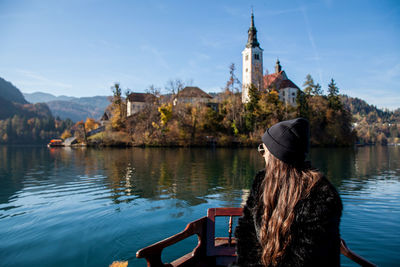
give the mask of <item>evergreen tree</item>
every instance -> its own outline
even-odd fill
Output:
[[[339,88],[337,86],[333,78],[332,78],[330,83],[328,85],[328,97],[331,97],[338,96],[339,92]]]
[[[252,131],[254,127],[256,119],[256,115],[259,110],[259,105],[258,103],[260,99],[260,95],[259,91],[255,85],[251,84],[249,87],[248,91],[249,95],[249,101],[245,106],[245,126],[247,131]]]
[[[339,110],[343,108],[341,101],[339,97],[339,89],[336,84],[333,78],[332,78],[330,83],[328,85],[328,95],[329,107],[333,109],[334,110]]]
[[[297,104],[297,115],[300,117],[309,118],[309,107],[306,94],[300,90],[299,89],[296,100]]]
[[[246,110],[252,112],[256,111],[258,108],[258,103],[260,99],[260,93],[256,86],[252,84],[249,87],[248,93],[249,95],[249,101],[250,102],[246,103]]]
[[[314,87],[312,91],[312,94],[315,95],[322,95],[323,93],[323,91],[320,84],[318,82]]]

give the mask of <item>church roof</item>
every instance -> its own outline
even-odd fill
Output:
[[[287,78],[286,73],[282,70],[279,72],[267,75],[264,76],[264,87],[266,88],[270,88],[274,87],[274,89],[278,90],[286,88],[295,88],[299,89],[300,88],[289,79]]]
[[[151,102],[155,100],[156,98],[156,96],[152,94],[148,93],[132,93],[127,96],[127,97],[130,102]]]
[[[177,95],[178,98],[182,97],[186,97],[190,98],[193,97],[210,98],[211,100],[212,96],[211,96],[199,88],[197,87],[190,87],[188,86],[186,87],[180,91],[179,92]]]
[[[264,76],[264,85],[267,87],[271,86],[274,83],[278,80],[282,80],[282,72],[284,71],[282,71],[278,73],[275,73],[267,75]]]
[[[290,88],[294,88],[299,89],[299,87],[290,80],[289,79],[285,79],[287,80],[284,80],[280,83],[279,88],[279,89]]]

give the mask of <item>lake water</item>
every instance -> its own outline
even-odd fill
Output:
[[[263,168],[263,160],[255,149],[241,149],[171,148],[87,149],[83,148],[75,149],[68,148],[52,149],[33,147],[0,147],[0,266],[107,266],[115,260],[129,260],[129,266],[146,266],[145,260],[134,258],[137,250],[183,230],[187,223],[206,215],[207,207],[238,207],[244,202],[256,170]],[[351,249],[380,266],[399,266],[400,260],[400,147],[362,147],[357,149],[347,148],[336,148],[312,149],[310,156],[314,166],[318,167],[338,189],[345,205],[341,225],[341,235]],[[168,261],[179,256],[195,247],[197,241],[194,237],[164,251],[163,259]],[[218,226],[218,232],[225,231],[227,221],[222,220]],[[346,259],[342,257],[342,266],[356,266]]]

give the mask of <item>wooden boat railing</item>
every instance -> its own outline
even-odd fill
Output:
[[[136,258],[145,258],[147,262],[147,267],[159,267],[212,266],[227,266],[235,261],[236,257],[235,244],[236,246],[235,238],[232,237],[232,216],[242,216],[242,208],[213,208],[208,209],[207,216],[189,223],[183,231],[175,235],[158,242],[136,252]],[[196,234],[198,238],[198,245],[189,253],[170,263],[163,263],[161,257],[163,249]],[[377,266],[358,255],[349,249],[343,239],[341,239],[341,253],[351,260],[362,266],[369,267]],[[215,216],[226,216],[230,217],[229,222],[228,237],[215,237]]]

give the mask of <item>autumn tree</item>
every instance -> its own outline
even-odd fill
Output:
[[[65,140],[73,135],[71,133],[67,128],[66,131],[65,129],[61,136],[62,139]]]
[[[177,94],[185,87],[185,83],[180,79],[171,80],[173,79],[169,80],[165,86],[165,90],[173,96]]]
[[[96,119],[91,118],[87,118],[85,122],[85,127],[87,131],[91,131],[98,128],[100,125],[99,123],[94,120]]]
[[[235,65],[232,63],[229,67],[229,77],[225,87],[222,94],[222,104],[220,110],[221,115],[223,115],[223,119],[222,123],[227,131],[229,132],[233,131],[234,134],[237,135],[242,124],[241,113],[243,109],[241,98],[240,89],[240,82],[237,78],[235,74]],[[213,114],[209,110],[209,115]]]
[[[306,96],[308,97],[312,95],[322,95],[323,93],[321,86],[319,83],[315,84],[314,81],[314,80],[310,74],[309,73],[306,77],[306,79],[303,85],[303,91],[305,95]]]
[[[87,132],[85,126],[85,124],[82,119],[81,121],[78,121],[73,127],[75,131],[74,134],[77,140],[81,141],[85,141],[83,142],[87,143]]]
[[[238,93],[241,84],[237,77],[236,78],[235,72],[236,68],[234,63],[231,63],[230,67],[229,65],[229,78],[224,89],[231,92],[232,93]]]
[[[310,96],[312,93],[315,87],[314,81],[311,75],[309,74],[307,74],[306,79],[303,85],[303,91],[305,95],[306,96]]]
[[[114,129],[119,130],[120,130],[125,127],[126,113],[126,105],[124,100],[122,97],[122,88],[121,88],[119,83],[115,83],[111,88],[113,94],[111,112],[111,124]]]

